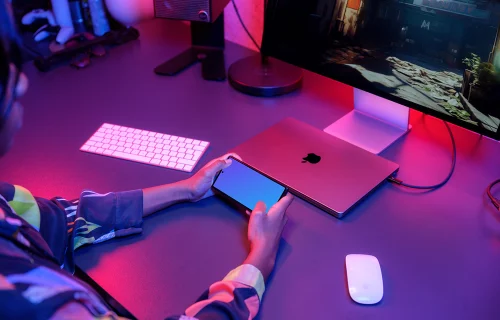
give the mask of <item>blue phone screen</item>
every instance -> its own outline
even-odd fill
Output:
[[[219,190],[251,210],[253,210],[258,201],[263,201],[266,205],[266,213],[271,206],[278,202],[285,190],[284,187],[256,171],[241,163],[233,159],[231,165],[220,173],[213,186]]]

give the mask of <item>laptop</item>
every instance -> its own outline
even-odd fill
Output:
[[[305,123],[292,118],[287,118],[278,123],[231,150],[241,156],[244,162],[277,180],[288,187],[292,193],[331,214],[340,219],[365,197],[399,169],[399,165],[326,133]]]

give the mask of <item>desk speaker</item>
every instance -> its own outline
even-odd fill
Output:
[[[173,19],[204,22],[214,22],[224,10],[229,1],[230,0],[154,0],[155,16],[157,18]]]

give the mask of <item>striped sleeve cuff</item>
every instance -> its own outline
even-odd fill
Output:
[[[260,302],[265,290],[265,284],[263,276],[259,269],[252,265],[248,264],[244,264],[239,266],[233,270],[229,272],[227,276],[222,280],[227,281],[234,281],[254,288],[257,292]]]

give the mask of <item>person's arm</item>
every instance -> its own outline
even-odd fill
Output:
[[[184,315],[171,317],[167,320],[181,320],[186,319],[207,320],[215,319],[226,320],[253,319],[258,313],[261,300],[265,290],[265,283],[274,268],[282,232],[287,220],[285,212],[294,198],[289,194],[272,207],[266,215],[265,206],[261,201],[252,211],[249,222],[248,235],[251,246],[250,253],[242,265],[233,270],[221,281],[213,284],[198,300],[195,304],[187,308]]]

